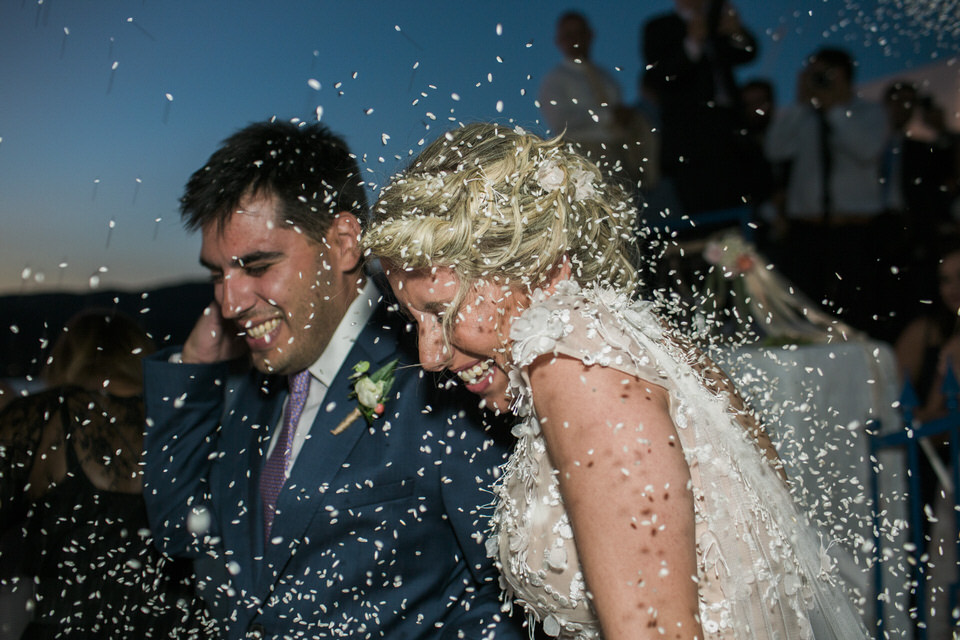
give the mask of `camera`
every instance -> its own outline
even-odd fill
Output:
[[[833,83],[833,74],[827,70],[817,70],[810,75],[810,82],[811,86],[816,89],[828,89],[832,87]]]

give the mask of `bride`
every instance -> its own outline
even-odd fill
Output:
[[[863,638],[867,633],[834,574],[825,539],[818,535],[792,501],[770,440],[740,399],[726,375],[656,314],[654,304],[634,298],[636,268],[631,260],[633,211],[623,191],[603,180],[595,165],[566,149],[560,138],[546,141],[522,131],[481,124],[456,129],[431,144],[383,192],[363,243],[379,259],[401,306],[417,327],[422,367],[453,372],[489,409],[513,412],[522,419],[512,430],[518,442],[497,486],[488,550],[498,562],[506,598],[521,604],[547,635],[565,638]]]

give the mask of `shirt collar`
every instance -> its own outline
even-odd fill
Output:
[[[309,368],[312,376],[329,388],[333,380],[363,329],[372,315],[380,297],[380,293],[375,284],[368,278],[364,287],[350,305],[345,315],[341,320],[323,353]]]

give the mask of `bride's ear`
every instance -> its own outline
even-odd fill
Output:
[[[555,265],[546,275],[541,288],[547,291],[552,292],[560,281],[571,279],[572,270],[570,260],[565,254],[559,263]]]

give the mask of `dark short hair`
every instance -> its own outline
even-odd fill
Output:
[[[810,58],[811,61],[818,61],[830,68],[838,69],[844,73],[847,80],[852,81],[854,77],[854,61],[851,55],[843,49],[831,47],[825,47],[816,51]]]
[[[195,231],[213,223],[223,226],[236,210],[241,199],[247,196],[269,195],[277,198],[283,220],[299,228],[311,239],[321,241],[338,212],[352,212],[362,224],[367,212],[366,192],[357,162],[344,141],[320,123],[294,123],[271,120],[251,124],[228,137],[202,168],[193,173],[180,200],[181,216],[187,229]]]
[[[585,26],[589,28],[589,22],[584,14],[575,10],[567,10],[557,19],[557,25],[569,20],[576,20],[580,22]]]

